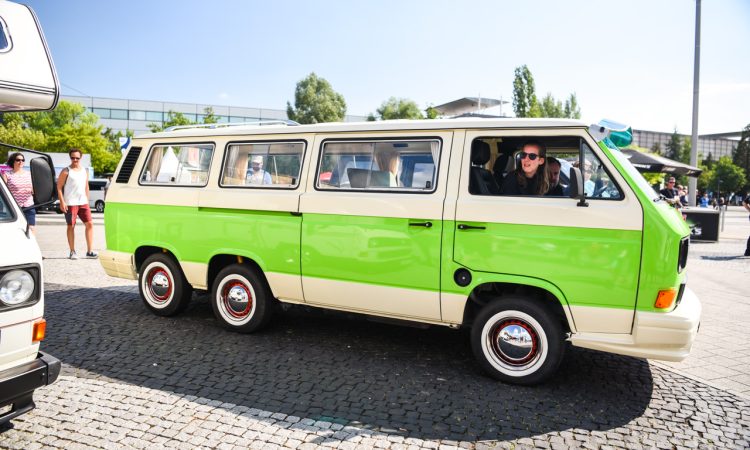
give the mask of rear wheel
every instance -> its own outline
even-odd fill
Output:
[[[565,334],[561,323],[551,311],[538,301],[520,297],[505,297],[486,306],[478,315],[473,326],[471,334],[472,349],[479,362],[488,373],[495,378],[508,383],[526,385],[538,384],[550,378],[557,370],[563,358]]]
[[[192,288],[186,280],[177,262],[168,255],[161,253],[150,255],[143,263],[139,276],[139,291],[142,299],[147,308],[157,315],[164,316],[171,316],[179,313],[187,306],[192,295]]]
[[[213,283],[211,298],[211,304],[215,315],[225,328],[242,333],[250,333],[258,330],[267,324],[274,312],[275,301],[265,281],[257,271],[245,265],[239,264],[233,264],[220,271]]]

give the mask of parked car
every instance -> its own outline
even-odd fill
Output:
[[[93,211],[103,213],[105,206],[105,199],[107,183],[107,179],[89,179],[89,205]]]

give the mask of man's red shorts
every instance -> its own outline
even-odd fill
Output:
[[[67,212],[65,214],[66,223],[69,225],[75,225],[76,221],[76,217],[80,218],[82,222],[86,223],[92,221],[92,217],[90,208],[88,204],[83,205],[68,206]]]

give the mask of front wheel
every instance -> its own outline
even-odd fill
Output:
[[[518,297],[505,297],[488,305],[479,313],[472,327],[471,336],[472,349],[481,366],[493,377],[508,383],[524,385],[538,384],[550,378],[557,370],[564,356],[564,331],[561,323],[548,309],[535,300]]]
[[[150,255],[143,263],[139,276],[139,292],[144,303],[154,314],[161,316],[171,316],[179,313],[187,306],[192,295],[192,288],[185,278],[177,262],[169,256],[162,253]]]
[[[214,280],[212,288],[211,303],[216,318],[221,321],[225,328],[242,333],[249,333],[261,329],[270,319],[274,311],[275,301],[265,281],[259,273],[246,265],[238,264],[233,264],[221,270]]]

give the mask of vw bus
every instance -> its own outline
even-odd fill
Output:
[[[106,249],[99,257],[108,275],[137,280],[142,303],[154,314],[171,317],[185,308],[195,290],[207,291],[217,321],[230,330],[249,334],[266,325],[281,303],[301,304],[453,328],[470,328],[473,353],[489,375],[509,383],[534,384],[552,377],[562,360],[567,344],[644,358],[679,360],[687,357],[698,328],[701,310],[699,299],[685,285],[689,230],[676,211],[663,202],[615,146],[612,139],[622,131],[607,125],[590,126],[568,119],[465,119],[319,124],[268,123],[178,127],[133,139],[109,189],[105,214]],[[500,188],[504,179],[514,175],[524,144],[533,139],[562,164],[564,195],[504,196]]]

